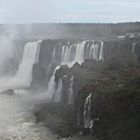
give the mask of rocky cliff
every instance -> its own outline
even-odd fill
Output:
[[[76,40],[44,40],[40,45],[40,54],[39,63],[34,66],[32,86],[37,85],[36,87],[47,89],[49,85],[49,81],[54,80],[53,93],[51,103],[47,103],[40,106],[35,112],[38,121],[44,121],[49,128],[54,132],[64,137],[69,136],[79,131],[80,134],[87,135],[91,133],[89,128],[92,128],[93,134],[97,137],[106,140],[122,139],[136,140],[140,138],[139,133],[140,129],[139,122],[140,113],[139,115],[140,103],[139,85],[140,75],[139,73],[140,69],[140,45],[139,38],[135,37],[131,38],[125,38],[121,39],[101,40],[74,41]],[[91,92],[95,96],[88,99]],[[80,53],[80,56],[76,54],[76,49]],[[65,58],[65,63],[62,59]],[[77,49],[79,47],[84,49]],[[54,68],[58,65],[57,69]],[[55,121],[55,123],[51,124]]]
[[[76,41],[77,40],[43,40],[40,45],[39,63],[35,65],[34,64],[33,80],[32,85],[37,85],[41,86],[48,83],[45,83],[45,81],[49,80],[53,73],[52,71],[53,71],[56,65],[66,65],[69,67],[68,65],[72,65],[77,62],[80,63],[84,62],[86,60],[91,60],[108,62],[118,60],[122,61],[129,58],[139,59],[140,55],[140,42],[138,38],[128,38],[123,39],[119,39],[107,40],[100,41],[102,40],[88,40],[84,41],[80,40]],[[79,50],[76,48],[82,48],[81,50],[79,49]],[[84,47],[83,47],[81,43],[83,43]],[[77,52],[79,51],[84,51],[82,52]],[[81,53],[80,55],[77,53]]]

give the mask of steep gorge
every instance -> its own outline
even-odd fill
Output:
[[[9,102],[11,106],[15,106],[15,109],[20,110],[15,105],[19,103],[18,94],[22,94],[23,100],[23,106],[20,107],[23,112],[24,102],[26,103],[35,105],[34,114],[36,118],[36,122],[42,121],[51,131],[61,137],[68,137],[78,133],[85,135],[91,135],[89,128],[91,125],[94,129],[93,133],[97,138],[106,140],[123,139],[131,139],[129,140],[139,139],[139,133],[134,134],[139,131],[139,94],[140,46],[139,35],[131,34],[130,33],[125,36],[121,36],[109,39],[87,40],[83,39],[79,40],[61,39],[49,39],[38,41],[33,41],[29,40],[20,42],[20,47],[14,42],[10,40],[8,44],[4,39],[2,42],[0,59],[1,57],[1,63],[0,73],[4,79],[1,79],[0,90],[5,91],[1,93],[9,97],[15,97],[14,104],[2,97],[4,106]],[[131,134],[131,137],[128,137],[127,133]],[[43,128],[39,125],[39,130]],[[31,128],[27,126],[27,131]],[[4,43],[7,48],[2,46]],[[33,126],[36,125],[34,121]],[[97,120],[95,123],[92,121]],[[10,106],[8,108],[10,111]]]
[[[41,105],[40,109],[34,112],[38,121],[44,121],[49,128],[55,133],[59,134],[61,136],[70,136],[74,133],[79,130],[85,134],[83,117],[84,111],[84,105],[87,98],[90,92],[96,95],[95,101],[93,103],[91,112],[94,119],[99,117],[100,119],[95,126],[95,136],[105,139],[119,138],[126,139],[127,135],[124,133],[118,133],[117,132],[115,136],[111,131],[115,131],[115,126],[118,131],[122,129],[131,133],[132,135],[131,139],[138,139],[139,135],[133,137],[135,128],[129,129],[125,129],[126,124],[123,126],[118,127],[115,123],[122,123],[129,113],[132,119],[135,115],[131,109],[131,105],[139,109],[139,104],[132,101],[128,103],[129,99],[127,94],[125,91],[122,95],[118,94],[125,89],[126,83],[132,79],[137,76],[139,77],[139,70],[140,43],[137,38],[130,39],[120,39],[97,41],[90,40],[84,41],[78,41],[70,40],[72,41],[62,40],[44,40],[41,44],[39,64],[34,65],[33,79],[32,84],[32,88],[36,87],[43,88],[47,96],[51,98],[51,103],[48,103]],[[114,100],[121,100],[118,103],[119,110],[116,109],[117,105]],[[110,122],[113,122],[113,118],[114,120],[115,124],[110,125]],[[57,121],[54,125],[50,122]],[[137,117],[139,117],[138,111],[136,111]],[[53,117],[51,118],[46,114],[49,114]],[[125,97],[126,101],[121,102]],[[120,122],[117,120],[120,115]],[[114,114],[117,111],[119,111],[118,114]],[[120,113],[124,109],[124,113]],[[124,108],[120,105],[123,104]]]

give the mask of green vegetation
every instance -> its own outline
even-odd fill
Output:
[[[54,134],[58,134],[58,136],[63,137],[68,137],[74,135],[77,130],[76,122],[75,117],[75,111],[73,107],[74,106],[60,104],[56,103],[47,103],[43,105],[38,108],[40,109],[35,110],[35,114],[37,118],[37,121],[41,121],[45,122],[45,124]]]
[[[45,124],[53,133],[57,134],[62,137],[67,137],[71,136],[75,134],[80,130],[84,130],[82,121],[83,117],[84,104],[86,99],[90,92],[93,92],[97,97],[93,104],[92,114],[96,114],[100,119],[99,121],[94,124],[94,135],[100,140],[140,140],[140,72],[140,68],[139,61],[135,58],[130,56],[123,59],[115,59],[110,61],[102,62],[96,62],[90,60],[86,60],[81,66],[77,64],[70,69],[66,67],[62,67],[61,69],[57,71],[56,76],[56,82],[63,74],[69,77],[74,74],[74,84],[73,88],[74,92],[74,104],[70,106],[66,102],[62,102],[58,104],[54,103],[48,103],[41,105],[39,109],[34,111],[37,118],[37,121],[41,121],[45,122]],[[78,110],[80,117],[80,125],[77,125],[77,116]],[[80,106],[80,112],[79,110]]]

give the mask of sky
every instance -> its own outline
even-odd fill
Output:
[[[17,23],[45,23],[49,22],[66,23],[82,23],[108,23],[127,22],[140,21],[140,0],[0,0],[0,23],[8,23],[12,24]]]

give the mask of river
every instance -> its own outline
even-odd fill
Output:
[[[35,122],[35,118],[32,112],[33,107],[33,103],[30,101],[30,97],[26,91],[24,91],[24,95],[22,90],[17,90],[13,95],[5,94],[0,94],[0,140],[54,140],[57,138],[51,134],[42,124],[36,124]]]

